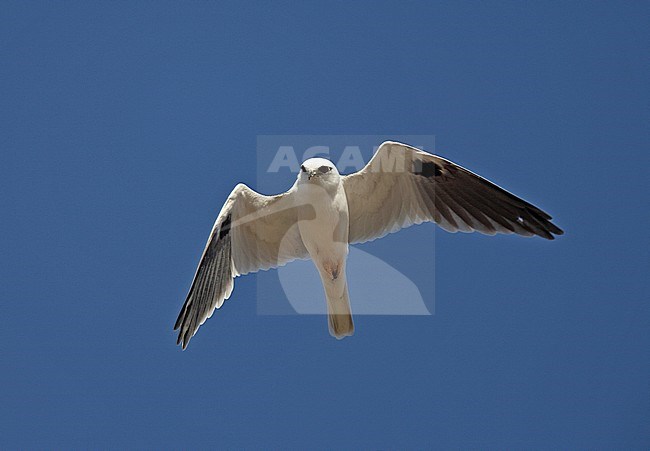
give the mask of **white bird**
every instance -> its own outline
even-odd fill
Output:
[[[330,334],[339,339],[354,333],[346,278],[346,262],[349,244],[363,243],[421,222],[434,222],[449,232],[479,232],[489,235],[500,233],[542,237],[550,240],[564,232],[551,222],[551,216],[529,203],[453,162],[402,143],[388,141],[382,144],[364,169],[349,175],[340,175],[332,161],[321,158],[310,158],[303,163],[295,183],[287,192],[274,196],[262,195],[239,183],[232,191],[221,210],[212,229],[189,291],[174,328],[179,330],[177,343],[185,349],[198,329],[230,296],[237,276],[281,266],[293,260],[311,258],[319,273],[325,290]]]

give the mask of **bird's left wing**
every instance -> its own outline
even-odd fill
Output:
[[[225,203],[214,224],[194,277],[191,287],[174,327],[179,330],[177,343],[185,349],[196,331],[231,294],[236,276],[281,266],[293,260],[309,256],[297,229],[298,209],[312,207],[295,205],[292,190],[276,196],[264,196],[239,183],[234,189]],[[301,217],[309,216],[308,212],[303,212]]]
[[[382,144],[367,165],[358,172],[342,177],[349,208],[349,243],[359,243],[372,240],[411,225],[429,221],[435,222],[447,231],[478,232],[491,235],[498,233],[513,233],[525,236],[535,235],[552,240],[554,234],[560,235],[564,232],[551,222],[551,216],[540,209],[474,173],[448,160],[401,143],[388,141]]]

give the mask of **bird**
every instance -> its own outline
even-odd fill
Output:
[[[354,329],[346,276],[346,263],[349,245],[371,241],[415,224],[433,222],[448,232],[479,232],[490,236],[499,233],[539,237],[550,240],[565,232],[552,222],[549,214],[482,177],[446,159],[400,142],[386,141],[379,146],[373,156],[360,171],[342,176],[333,163],[325,158],[310,158],[303,162],[294,184],[288,191],[277,195],[263,195],[240,183],[231,192],[216,219],[201,257],[188,293],[174,326],[178,333],[177,343],[185,349],[199,328],[232,294],[235,277],[250,273],[279,267],[298,259],[311,259],[319,273],[325,293],[329,333],[338,340],[353,335]]]

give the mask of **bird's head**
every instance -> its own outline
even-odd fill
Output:
[[[303,163],[300,168],[300,172],[298,176],[299,181],[305,182],[326,183],[338,183],[339,181],[340,175],[334,163],[324,158],[310,158]]]

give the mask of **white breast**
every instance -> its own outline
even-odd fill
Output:
[[[298,225],[303,241],[312,258],[316,261],[324,259],[339,259],[347,255],[348,247],[348,232],[349,224],[347,200],[342,185],[331,187],[327,189],[317,183],[302,183],[297,186],[297,199],[302,204],[309,205],[313,208],[312,212],[316,214],[314,219],[300,218]]]

